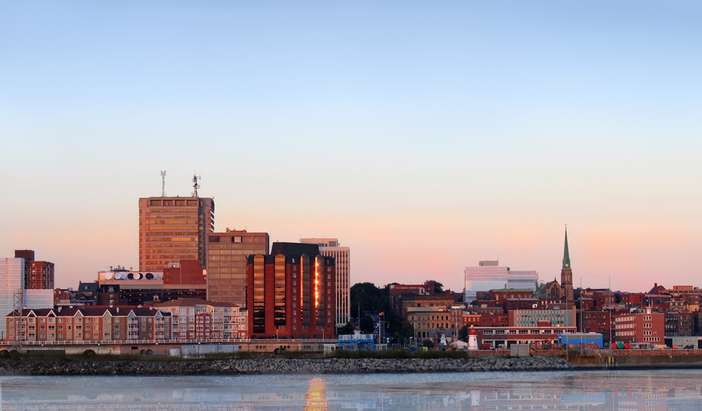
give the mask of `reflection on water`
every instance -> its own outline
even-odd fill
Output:
[[[324,411],[328,410],[325,387],[325,381],[320,378],[313,378],[309,380],[307,393],[306,394],[304,411]]]
[[[161,410],[165,409],[188,410],[252,410],[257,409],[274,410],[301,409],[314,411],[329,410],[574,410],[702,410],[702,370],[659,370],[653,371],[536,372],[528,373],[462,373],[306,376],[294,375],[243,376],[235,377],[205,376],[171,377],[0,377],[1,410],[29,409],[34,410]]]

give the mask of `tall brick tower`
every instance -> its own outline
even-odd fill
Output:
[[[561,274],[561,286],[563,293],[562,293],[564,302],[570,305],[574,303],[573,281],[568,242],[567,228],[566,226],[565,232],[564,253]]]

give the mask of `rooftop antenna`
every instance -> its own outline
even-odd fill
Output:
[[[162,197],[165,197],[166,195],[165,184],[166,170],[161,170],[160,175],[161,173],[162,185]]]
[[[194,174],[192,179],[193,185],[193,190],[194,188],[193,195],[194,197],[198,197],[198,190],[200,187],[199,181],[201,181],[201,176],[199,176],[196,174]]]

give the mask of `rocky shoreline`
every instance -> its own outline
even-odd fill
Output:
[[[190,375],[240,375],[263,374],[332,374],[466,372],[493,371],[538,371],[571,369],[571,365],[562,358],[552,357],[505,358],[499,357],[467,358],[434,358],[430,359],[414,358],[393,359],[381,358],[307,358],[303,359],[275,358],[233,359],[138,359],[74,358],[62,357],[60,358],[13,358],[0,360],[0,375]]]

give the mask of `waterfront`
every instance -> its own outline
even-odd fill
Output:
[[[203,409],[226,410],[274,410],[295,409],[318,410],[400,410],[413,409],[420,410],[463,409],[468,410],[569,409],[618,410],[648,409],[663,410],[699,410],[702,403],[702,370],[642,370],[638,371],[593,371],[391,374],[331,375],[267,375],[226,377],[216,376],[141,377],[1,377],[2,410],[111,410],[118,409],[141,410],[198,410]]]

